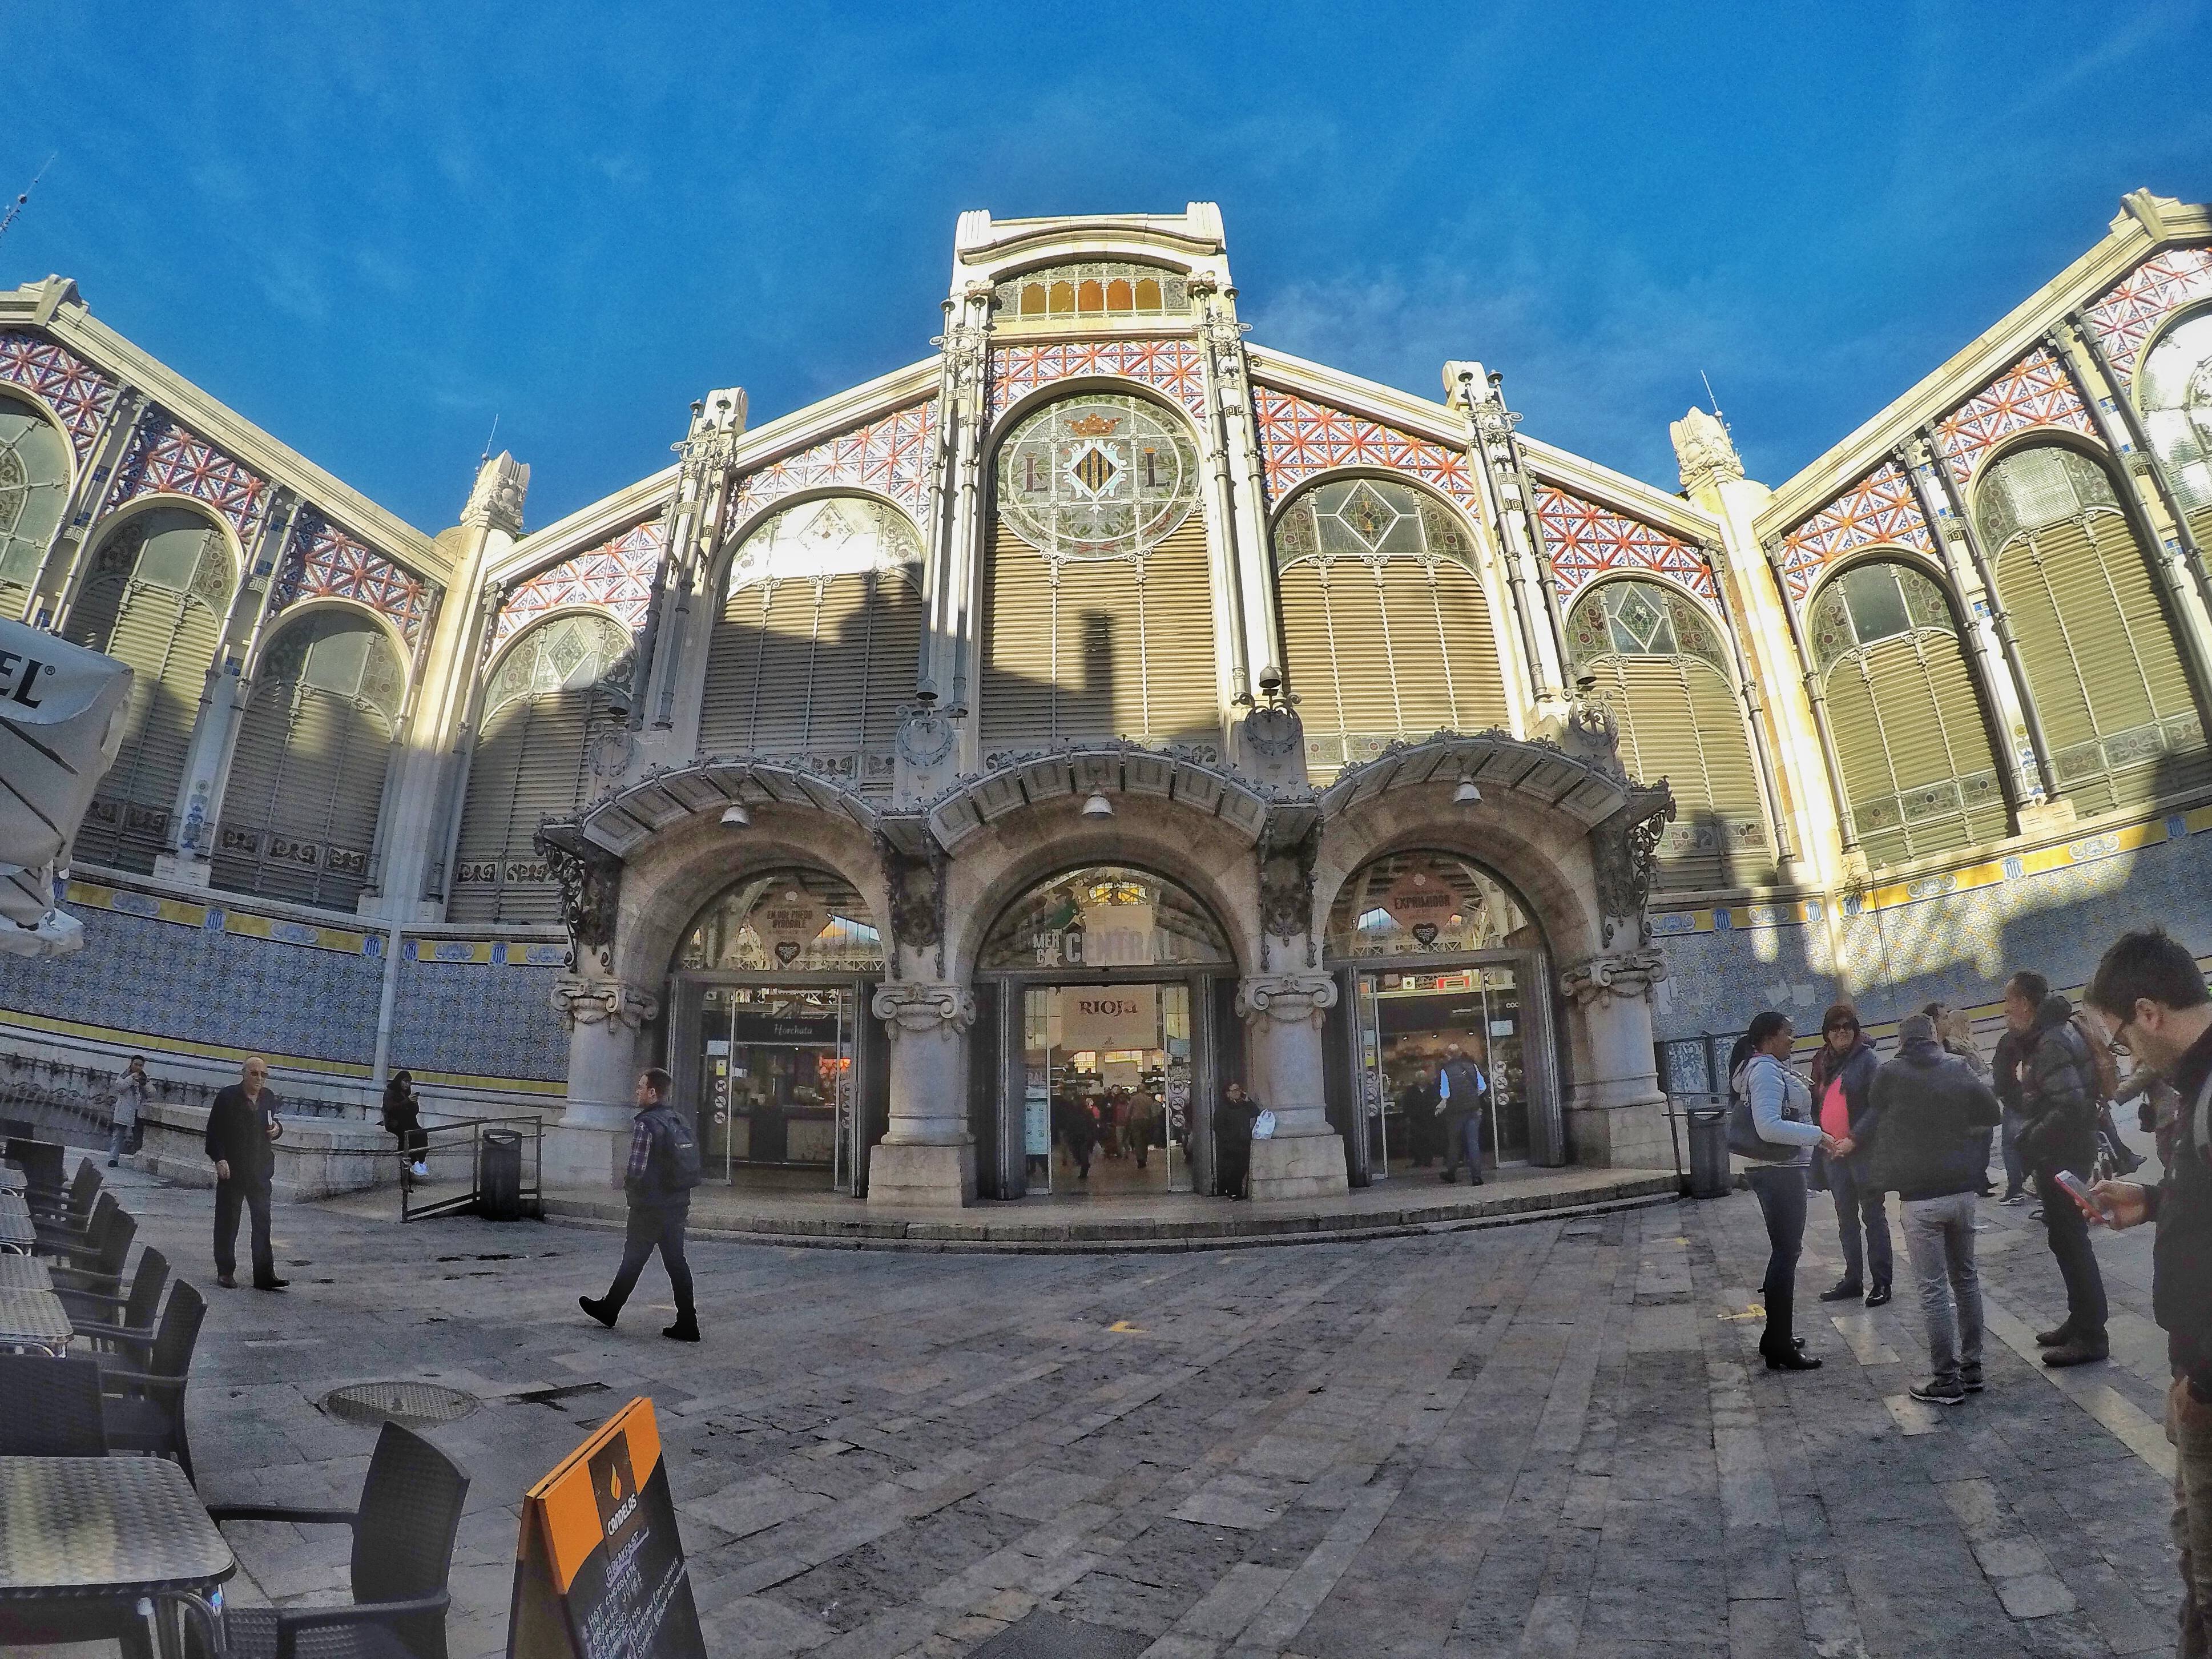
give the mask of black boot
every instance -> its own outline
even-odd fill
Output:
[[[2045,1347],[2057,1347],[2065,1346],[2070,1341],[2074,1328],[2074,1322],[2069,1313],[2069,1318],[2054,1328],[2035,1333],[2035,1340],[2039,1346]]]
[[[702,1340],[694,1310],[686,1309],[679,1310],[675,1323],[663,1330],[664,1337],[680,1341],[696,1342]]]
[[[604,1326],[611,1328],[616,1325],[619,1310],[608,1304],[605,1300],[598,1300],[586,1297],[579,1297],[579,1306],[588,1315]]]
[[[1768,1369],[1798,1370],[1820,1368],[1822,1361],[1802,1352],[1793,1334],[1794,1285],[1766,1294],[1766,1327],[1759,1347]]]

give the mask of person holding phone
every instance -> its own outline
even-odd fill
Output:
[[[2126,933],[2104,953],[2084,998],[2120,1047],[2172,1083],[2181,1105],[2163,1178],[2156,1187],[2124,1179],[2098,1182],[2080,1201],[2090,1220],[2119,1230],[2154,1221],[2154,1316],[2167,1334],[2173,1380],[2169,1391],[2166,1433],[2177,1449],[2173,1528],[2184,1583],[2180,1652],[2212,1652],[2212,995],[2191,953],[2158,927]]]
[[[1808,1084],[1788,1064],[1796,1033],[1789,1018],[1777,1011],[1757,1014],[1731,1058],[1730,1087],[1747,1101],[1753,1130],[1760,1141],[1795,1150],[1781,1160],[1756,1164],[1746,1170],[1746,1178],[1759,1202],[1770,1238],[1770,1256],[1761,1288],[1766,1318],[1759,1348],[1770,1370],[1819,1369],[1822,1361],[1802,1352],[1793,1332],[1795,1282],[1807,1215],[1806,1170],[1814,1148],[1832,1155],[1838,1142],[1813,1121],[1813,1096]]]
[[[2057,1179],[2060,1171],[2082,1172],[2093,1167],[2096,1149],[2096,1073],[2086,1041],[2074,1023],[2072,1006],[2063,995],[2050,992],[2044,976],[2024,969],[2008,980],[2002,1000],[2008,1025],[2022,1036],[2020,1076],[2026,1125],[2019,1146],[2039,1196],[2047,1243],[2065,1285],[2069,1315],[2057,1328],[2035,1334],[2045,1365],[2057,1369],[2107,1359],[2107,1299],[2082,1213]]]

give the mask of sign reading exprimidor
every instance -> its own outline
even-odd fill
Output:
[[[629,1403],[525,1496],[510,1622],[508,1659],[704,1659],[706,1652],[675,1518],[651,1401],[641,1397]]]

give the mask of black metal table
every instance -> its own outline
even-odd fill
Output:
[[[27,1203],[20,1194],[0,1192],[0,1251],[28,1255],[36,1243],[36,1233]]]
[[[76,1612],[94,1635],[107,1633],[119,1613],[144,1620],[159,1652],[179,1653],[183,1645],[177,1620],[159,1617],[161,1604],[198,1616],[217,1656],[226,1651],[219,1588],[236,1572],[236,1559],[180,1468],[163,1458],[112,1457],[0,1457],[0,1638],[12,1640],[11,1624],[48,1632]]]
[[[20,1255],[0,1255],[0,1291],[51,1291],[53,1287],[47,1263],[39,1257]]]
[[[60,1298],[51,1291],[0,1289],[0,1350],[35,1350],[57,1358],[66,1356],[74,1334],[74,1326]]]

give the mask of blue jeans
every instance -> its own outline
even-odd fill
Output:
[[[1469,1169],[1471,1179],[1479,1182],[1482,1177],[1481,1134],[1482,1112],[1478,1109],[1468,1113],[1447,1135],[1445,1173],[1452,1173],[1463,1160]]]
[[[1870,1269],[1873,1282],[1887,1285],[1893,1276],[1893,1247],[1887,1224],[1883,1192],[1872,1187],[1863,1175],[1855,1172],[1848,1162],[1832,1158],[1826,1162],[1826,1172],[1836,1214],[1844,1263],[1844,1279],[1853,1284],[1861,1284]]]
[[[108,1157],[111,1164],[117,1162],[121,1156],[129,1151],[135,1126],[118,1123],[112,1126],[108,1146]]]

